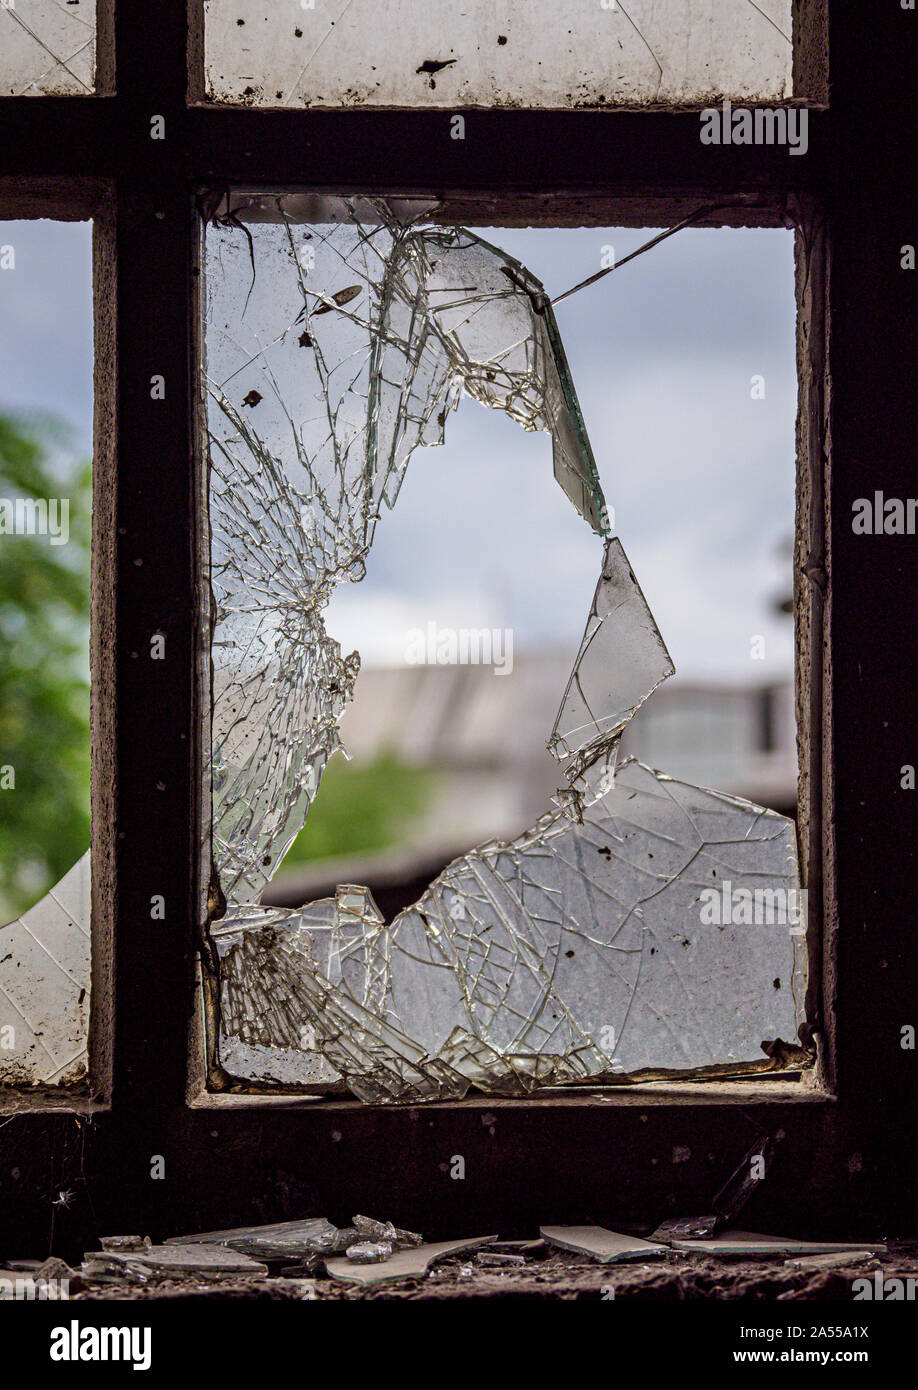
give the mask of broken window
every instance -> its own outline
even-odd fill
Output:
[[[304,1],[279,7],[264,0],[205,0],[205,53],[207,92],[213,100],[271,106],[378,107],[500,107],[559,108],[696,104],[723,97],[779,101],[791,94],[791,0],[580,0],[576,5],[495,3],[491,0],[394,1],[382,13],[371,0]]]
[[[87,223],[0,222],[0,262],[4,267],[4,339],[0,349],[0,556],[0,966],[0,1085],[70,1085],[86,1078],[90,991],[89,749],[89,569],[91,500],[92,338],[90,227]],[[56,306],[51,318],[41,312],[41,304]]]
[[[612,523],[548,293],[524,265],[469,229],[436,225],[432,207],[406,201],[261,194],[219,200],[205,231],[206,355],[213,642],[211,739],[213,855],[208,995],[212,1058],[226,1080],[305,1089],[348,1089],[365,1101],[413,1101],[485,1093],[519,1095],[543,1085],[710,1070],[750,1072],[802,1054],[795,1041],[802,1018],[805,925],[793,821],[740,798],[702,789],[619,755],[622,736],[635,713],[674,672],[666,647]],[[451,862],[414,903],[387,923],[366,886],[341,882],[333,895],[287,910],[262,906],[261,895],[305,822],[339,738],[339,721],[352,695],[360,656],[344,653],[323,618],[336,587],[361,582],[376,529],[394,506],[413,453],[443,440],[451,413],[465,396],[551,438],[554,479],[595,539],[597,582],[578,651],[544,738],[557,764],[557,797],[522,834],[484,844]]]
[[[793,587],[788,540],[793,533],[796,401],[793,234],[788,228],[689,228],[603,282],[557,305],[558,324],[616,524],[677,670],[627,725],[622,752],[674,775],[792,814],[796,799],[793,620],[778,608]],[[412,903],[449,862],[487,839],[512,839],[538,820],[557,788],[558,765],[546,749],[596,587],[597,559],[593,532],[564,500],[551,473],[551,439],[469,399],[452,415],[442,446],[420,451],[405,475],[396,506],[375,533],[365,579],[337,587],[323,616],[344,652],[360,652],[360,671],[338,728],[349,756],[332,758],[302,829],[261,897],[265,905],[291,907],[334,893],[338,881],[366,884],[387,920]],[[476,227],[476,234],[525,263],[546,286],[564,287],[640,247],[651,234],[641,227]],[[773,748],[762,748],[763,711],[774,696]]]
[[[73,95],[93,93],[95,85],[96,0],[6,0],[0,7],[0,89],[4,95]]]

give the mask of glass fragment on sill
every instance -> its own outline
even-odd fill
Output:
[[[347,1088],[368,1103],[460,1098],[470,1089],[516,1096],[541,1087],[625,1074],[761,1065],[763,1040],[794,1040],[800,1017],[805,968],[794,823],[743,800],[677,782],[633,760],[615,765],[622,730],[674,667],[618,539],[608,534],[606,508],[553,312],[543,287],[522,265],[468,230],[424,225],[424,209],[374,200],[261,195],[219,207],[208,225],[206,251],[211,580],[214,601],[212,747],[213,853],[227,911],[210,929],[218,967],[216,1056],[225,1072],[242,1081],[318,1090]],[[442,442],[448,416],[464,394],[552,437],[555,475],[564,493],[603,541],[602,568],[580,649],[547,742],[567,781],[551,811],[514,840],[483,845],[451,863],[416,903],[387,925],[365,886],[341,884],[336,894],[293,911],[262,908],[258,898],[304,823],[331,754],[359,666],[325,630],[322,613],[338,583],[359,582],[383,505],[393,507],[413,449]],[[730,917],[734,891],[773,905],[761,926]],[[711,893],[728,907],[704,920]]]
[[[0,4],[0,94],[5,95],[76,95],[93,93],[95,86],[96,0],[17,0]]]
[[[265,1225],[243,1227],[170,1238],[167,1244],[184,1245],[206,1244],[223,1246],[257,1260],[328,1254],[346,1250],[348,1240],[357,1238],[356,1231],[340,1230],[325,1218],[318,1217]]]
[[[546,0],[497,8],[488,0],[389,0],[382,32],[377,7],[368,0],[334,0],[329,4],[286,9],[262,0],[205,0],[205,56],[207,91],[212,100],[268,106],[483,107],[506,106],[569,108],[588,106],[699,104],[724,97],[781,100],[791,93],[791,0],[634,0],[559,6]]]
[[[87,1076],[87,1044],[90,991],[90,863],[89,852],[33,907],[0,929],[0,1085],[73,1084]]]

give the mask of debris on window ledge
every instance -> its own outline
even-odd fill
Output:
[[[387,1253],[366,1262],[353,1254],[368,1243],[354,1227],[337,1229],[321,1217],[306,1221],[180,1238],[156,1245],[146,1237],[108,1237],[75,1268],[60,1258],[7,1260],[0,1270],[0,1298],[56,1300],[148,1299],[217,1294],[221,1296],[323,1301],[378,1290],[390,1297],[442,1297],[570,1294],[595,1299],[597,1274],[614,1269],[615,1285],[623,1296],[727,1295],[727,1289],[754,1291],[766,1276],[786,1300],[816,1297],[837,1279],[849,1298],[852,1278],[881,1285],[903,1275],[912,1284],[918,1265],[914,1242],[802,1239],[732,1231],[708,1240],[659,1242],[599,1225],[542,1225],[539,1238],[508,1240],[492,1235],[386,1246]],[[322,1224],[336,1236],[317,1248],[307,1236],[298,1242],[292,1231]],[[286,1245],[276,1244],[276,1232],[289,1232]]]

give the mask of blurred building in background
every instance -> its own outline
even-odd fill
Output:
[[[509,675],[483,665],[429,665],[365,668],[359,675],[354,699],[342,718],[341,733],[353,762],[330,776],[352,777],[355,799],[365,792],[359,781],[359,770],[379,766],[381,757],[409,778],[413,770],[427,781],[412,815],[400,822],[396,841],[385,849],[337,854],[298,863],[295,849],[263,897],[266,902],[293,905],[334,890],[336,881],[367,882],[386,914],[413,900],[450,859],[491,838],[512,838],[552,807],[551,797],[564,780],[559,767],[545,747],[570,673],[571,654],[561,649],[519,654]],[[652,695],[625,731],[621,757],[633,756],[679,779],[738,795],[787,814],[795,813],[796,763],[793,683],[738,685],[689,683],[674,677]],[[309,816],[321,830],[322,787]]]

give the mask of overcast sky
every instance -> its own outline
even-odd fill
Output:
[[[774,614],[773,601],[790,590],[790,560],[784,549],[793,531],[795,379],[792,238],[786,231],[687,230],[558,307],[558,319],[607,500],[615,510],[616,528],[680,673],[691,678],[747,681],[791,673],[792,623]],[[394,513],[383,513],[363,583],[338,590],[327,625],[346,649],[360,648],[365,661],[401,660],[407,630],[433,620],[441,626],[513,627],[516,650],[542,643],[577,647],[601,563],[601,545],[552,479],[549,436],[527,434],[507,418],[467,400],[448,422],[446,446],[416,450]],[[15,246],[16,270],[0,271],[0,410],[52,412],[72,428],[75,447],[88,452],[91,438],[91,305],[89,228],[82,224],[0,223],[0,244]],[[524,261],[554,295],[599,269],[604,246],[620,259],[653,233],[645,230],[492,230],[480,233]],[[750,642],[764,635],[766,660],[750,660]],[[751,399],[752,377],[764,377],[765,399]]]
[[[89,223],[60,223],[43,220],[28,222],[0,222],[0,244],[14,248],[15,268],[0,271],[0,409],[18,413],[49,412],[72,428],[74,448],[90,453],[92,430],[92,366],[91,231]]]
[[[774,599],[789,593],[794,506],[794,436],[796,401],[792,235],[782,230],[686,230],[558,307],[558,321],[603,484],[621,538],[680,675],[701,679],[755,681],[792,672],[792,623],[773,611]],[[406,629],[434,620],[441,626],[512,626],[517,645],[579,641],[601,564],[601,545],[552,479],[550,437],[526,432],[504,416],[467,399],[447,424],[445,447],[416,450],[394,512],[382,514],[363,584],[339,588],[329,613],[329,631],[368,660],[400,659]],[[605,245],[620,259],[653,234],[645,230],[492,230],[480,233],[530,266],[553,296],[599,269]],[[765,660],[751,660],[751,640],[765,637]],[[765,399],[751,399],[751,377],[763,376]]]

